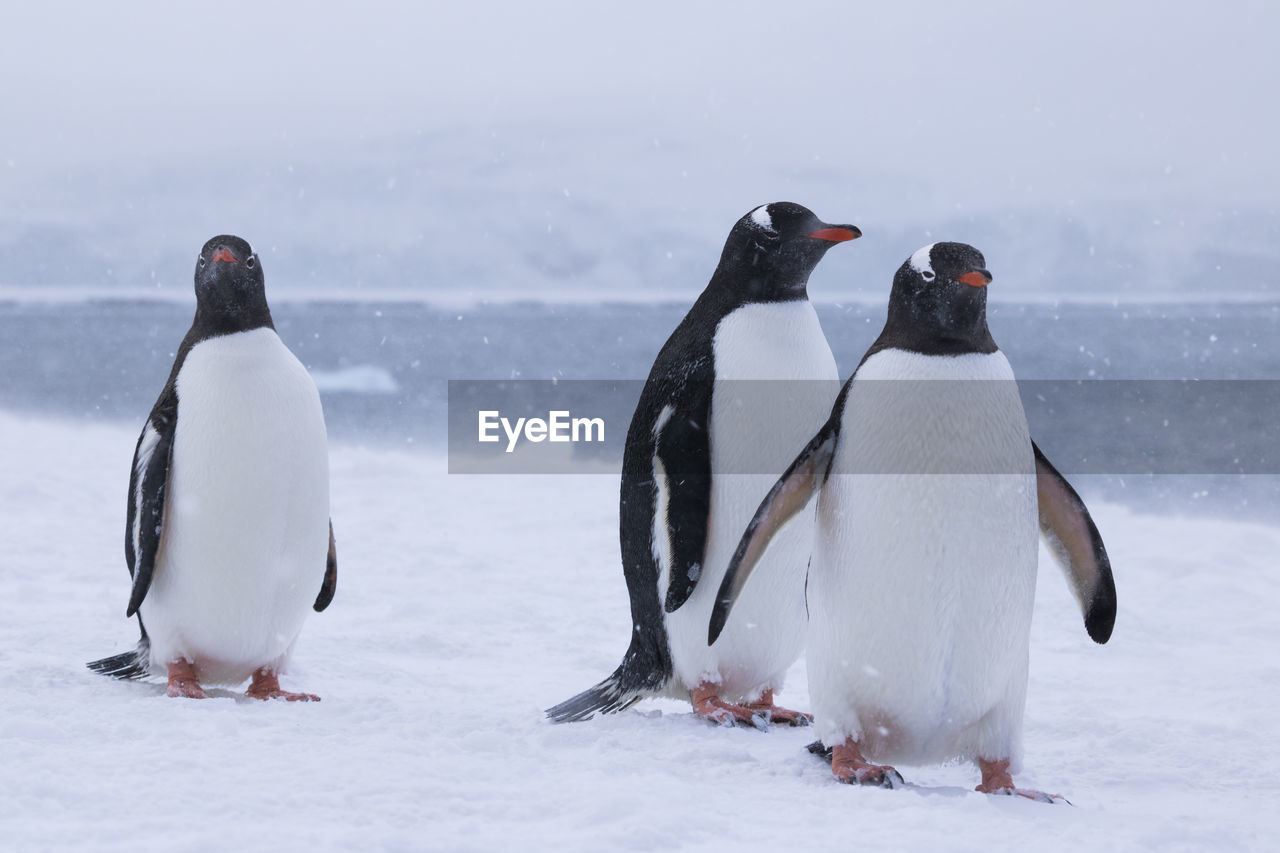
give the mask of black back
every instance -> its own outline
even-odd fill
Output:
[[[679,608],[694,589],[702,570],[710,505],[711,471],[709,428],[715,371],[713,341],[718,325],[730,312],[748,303],[804,300],[811,271],[834,243],[854,239],[862,234],[854,225],[828,226],[801,205],[778,201],[750,211],[733,226],[709,284],[660,350],[648,378],[627,433],[620,496],[620,549],[631,602],[633,632],[621,665],[604,681],[546,711],[552,721],[569,722],[627,708],[645,696],[665,691],[672,675],[672,660],[662,612]],[[654,471],[654,456],[661,460],[668,497],[667,525],[672,561],[666,602],[657,596],[660,567],[654,555],[654,521],[659,492]]]
[[[728,236],[719,263],[706,288],[661,349],[652,368],[629,428],[624,453],[620,506],[620,546],[632,606],[633,638],[623,664],[646,689],[656,690],[670,678],[671,664],[662,611],[676,611],[693,591],[702,571],[710,507],[711,465],[709,429],[715,369],[712,343],[720,320],[738,308],[751,303],[783,302],[807,299],[807,282],[813,269],[835,242],[861,236],[856,226],[825,224],[804,206],[788,202],[774,202],[751,211],[738,220]],[[657,597],[659,565],[654,557],[653,529],[658,491],[653,469],[654,454],[662,461],[668,484],[668,524],[672,561],[666,602]],[[665,408],[672,408],[663,428],[655,435],[654,427]],[[840,236],[814,237],[813,233],[843,231]]]

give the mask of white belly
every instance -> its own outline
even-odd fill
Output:
[[[854,737],[872,760],[919,763],[966,757],[1019,759],[1037,552],[1037,511],[1033,460],[1026,422],[1011,371],[1001,353],[944,358],[885,351],[867,359],[850,391],[831,475],[819,498],[816,541],[809,585],[810,623],[808,662],[812,701],[820,736],[829,746]],[[876,382],[905,377],[920,379],[972,379],[976,382]]]
[[[262,665],[278,669],[285,664],[323,580],[328,542],[329,499],[326,433],[317,389],[305,369],[269,328],[206,340],[191,349],[176,382],[179,402],[162,536],[152,586],[140,609],[152,643],[152,664],[161,667],[180,656],[194,662],[199,679],[213,683],[240,683]]]
[[[713,478],[704,571],[689,599],[677,612],[665,616],[675,675],[688,688],[704,681],[721,684],[721,694],[728,699],[754,697],[764,689],[780,687],[787,668],[798,658],[804,643],[805,622],[804,583],[812,542],[812,509],[776,538],[735,607],[734,616],[715,645],[707,647],[707,624],[724,572],[742,534],[768,491],[829,415],[840,384],[835,362],[812,306],[807,300],[780,304],[748,305],[722,319],[713,342],[717,383],[713,391],[710,437]]]

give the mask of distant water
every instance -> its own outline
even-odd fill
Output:
[[[278,301],[272,310],[279,335],[317,377],[332,438],[349,443],[444,448],[447,379],[644,379],[655,354],[689,306],[681,304],[566,304],[511,303],[452,309],[416,303],[300,302]],[[1020,379],[1280,379],[1280,302],[1210,304],[992,304],[989,314],[992,332]],[[92,421],[122,421],[139,425],[166,379],[177,346],[190,323],[192,307],[167,302],[89,301],[58,304],[0,301],[0,408]],[[1089,477],[1083,487],[1129,503],[1266,516],[1280,505],[1280,488],[1275,477]],[[852,370],[883,324],[884,306],[824,304],[817,308],[843,376]]]

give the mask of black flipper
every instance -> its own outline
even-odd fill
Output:
[[[657,357],[630,424],[624,451],[619,513],[621,556],[631,604],[632,638],[621,664],[607,679],[546,711],[552,722],[578,722],[596,714],[623,710],[643,698],[667,692],[673,670],[662,608],[674,609],[687,600],[695,585],[704,557],[710,494],[710,461],[708,431],[712,389],[712,356],[709,346],[696,358],[687,360],[671,342],[688,336],[687,327],[708,324],[705,314],[696,305]],[[656,529],[669,532],[671,567],[660,565],[653,538]],[[669,586],[665,603],[658,595],[661,571],[668,572]],[[666,523],[655,524],[655,515],[666,500]],[[713,324],[699,331],[696,338],[710,342]],[[682,523],[670,524],[673,518],[683,519]]]
[[[133,582],[126,615],[133,616],[144,599],[151,583],[163,527],[167,482],[172,459],[172,452],[178,405],[176,389],[171,380],[155,404],[136,445],[130,479],[125,548],[126,560]]]
[[[330,519],[329,530],[329,547],[326,562],[326,569],[320,590],[312,608],[317,612],[321,612],[327,608],[332,601],[336,591],[337,575],[337,565],[336,544],[333,531],[332,521]]]
[[[655,472],[659,493],[664,495],[667,514],[665,527],[669,532],[669,551],[671,559],[664,608],[669,614],[681,607],[693,592],[703,571],[711,495],[711,459],[709,435],[713,381],[700,377],[684,384],[677,399],[673,400],[672,412],[655,436],[655,457],[661,468]]]
[[[1117,608],[1117,597],[1110,562],[1100,535],[1085,505],[1068,482],[1049,462],[1038,447],[1032,442],[1035,459],[1040,530],[1050,551],[1062,569],[1083,612],[1086,629],[1090,637],[1098,643],[1106,643],[1113,630]]]
[[[162,531],[178,404],[175,379],[191,345],[189,332],[180,349],[169,379],[149,415],[136,445],[131,467],[128,496],[125,547],[126,562],[132,581],[126,615],[139,617],[140,639],[133,650],[87,663],[88,669],[119,679],[137,679],[149,675],[150,641],[138,610],[148,591],[154,571]]]
[[[724,628],[731,609],[757,563],[778,531],[807,505],[826,480],[837,444],[839,420],[844,397],[843,393],[830,420],[805,447],[764,499],[745,531],[724,575],[709,622],[708,645],[713,644]]]

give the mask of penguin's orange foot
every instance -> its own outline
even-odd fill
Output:
[[[786,724],[795,727],[810,726],[813,722],[813,715],[803,712],[789,709],[773,704],[773,690],[766,690],[756,702],[748,703],[746,707],[750,709],[756,714],[763,714],[770,723]]]
[[[982,781],[974,790],[991,795],[1016,796],[1043,803],[1070,802],[1060,796],[1047,794],[1036,790],[1016,788],[1008,769],[1010,760],[989,761],[979,758],[978,762],[982,775]]]
[[[208,698],[197,681],[191,663],[182,658],[168,664],[168,679],[166,691],[167,696],[198,699]]]
[[[695,713],[704,718],[721,725],[730,726],[738,723],[760,727],[767,727],[767,720],[747,706],[730,703],[719,698],[715,686],[707,683],[702,683],[691,690],[690,697]]]
[[[731,726],[736,724],[749,725],[761,730],[767,730],[772,723],[781,723],[796,726],[804,726],[812,723],[812,717],[807,714],[773,705],[771,691],[766,691],[757,702],[745,704],[730,703],[720,698],[714,685],[704,682],[691,690],[691,701],[695,711],[698,715],[720,725]]]
[[[855,741],[848,739],[844,744],[836,746],[832,749],[831,765],[833,774],[839,781],[849,784],[888,788],[897,788],[905,784],[903,778],[893,766],[872,764],[865,759]]]
[[[263,700],[278,699],[283,699],[287,701],[320,701],[320,697],[313,694],[301,693],[286,691],[280,688],[277,675],[265,669],[260,669],[254,672],[251,684],[245,694],[250,698]]]

